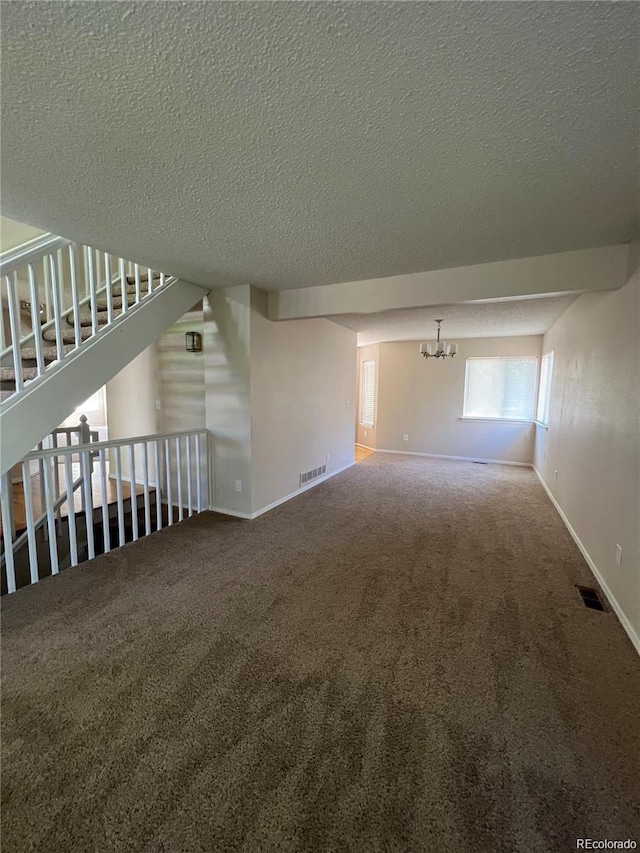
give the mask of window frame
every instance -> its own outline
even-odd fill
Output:
[[[359,425],[365,428],[370,429],[375,428],[375,365],[376,363],[374,359],[366,359],[361,362],[360,375],[360,389],[358,419]],[[363,421],[365,405],[365,381],[366,373],[365,366],[371,366],[371,399],[370,403],[371,413],[371,421]]]
[[[518,355],[514,356],[471,356],[466,358],[465,367],[462,415],[459,420],[470,421],[484,421],[496,423],[508,423],[531,424],[535,423],[538,385],[539,381],[539,357],[535,355]],[[526,418],[474,415],[465,414],[468,397],[470,361],[532,361],[536,362],[534,383],[532,395],[530,416]]]
[[[554,356],[555,350],[552,348],[541,357],[538,384],[538,389],[535,416],[535,423],[539,426],[548,429],[549,423],[549,413],[554,363]],[[550,359],[549,363],[550,365],[545,389],[545,398],[543,408],[543,416],[546,416],[546,420],[539,418],[540,407],[543,390],[543,384],[542,382],[545,359]]]

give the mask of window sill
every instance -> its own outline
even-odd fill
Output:
[[[539,421],[534,421],[535,425],[540,428],[546,430],[544,431],[548,431],[549,425]]]
[[[529,425],[534,423],[534,421],[527,419],[499,418],[472,416],[461,416],[459,419],[463,421],[473,421],[497,423],[508,423],[527,424]]]

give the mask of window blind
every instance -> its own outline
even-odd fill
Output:
[[[500,358],[467,358],[463,416],[516,420],[531,420],[533,415],[537,367],[537,359],[530,357],[504,357]]]
[[[554,351],[552,350],[543,356],[541,364],[540,380],[536,420],[546,426],[549,420],[549,410],[551,386],[551,382],[553,370]]]
[[[374,398],[375,388],[374,383],[375,361],[363,361],[361,367],[360,407],[360,422],[361,426],[374,427]]]

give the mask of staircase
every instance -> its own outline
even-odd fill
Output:
[[[63,328],[60,337],[61,349],[57,346],[59,339],[55,328],[46,329],[41,335],[42,344],[40,351],[44,364],[48,365],[73,352],[77,335],[76,330],[76,318],[72,315],[68,315],[65,322],[72,328]],[[93,336],[93,312],[98,327],[108,326],[109,321],[108,302],[106,298],[96,298],[94,302],[89,302],[89,309],[78,314],[79,337],[82,342]],[[29,381],[38,377],[37,361],[39,352],[35,346],[22,346],[20,350],[21,372],[23,381]],[[0,367],[0,386],[5,395],[2,399],[7,399],[16,389],[16,376],[15,367]],[[132,276],[127,276],[126,295],[128,308],[136,305],[136,286]],[[122,286],[115,284],[112,289],[112,306],[114,310],[122,309]],[[153,274],[151,281],[153,290],[163,282],[160,274]],[[149,280],[147,273],[143,273],[140,279],[145,286]],[[31,311],[31,305],[26,302],[23,307]],[[91,310],[95,304],[95,313]],[[57,345],[51,347],[52,342]]]
[[[206,289],[86,246],[52,235],[47,235],[0,256],[0,430],[2,434],[0,449],[0,474],[4,474],[64,420],[73,409],[113,377],[157,338],[163,331],[204,297]]]

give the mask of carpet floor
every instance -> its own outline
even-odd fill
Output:
[[[206,513],[7,597],[3,600],[2,811],[3,851],[57,853],[176,853],[349,851],[371,853],[560,851],[576,849],[576,838],[640,840],[640,660],[614,614],[586,610],[574,585],[594,582],[589,570],[531,470],[415,457],[376,455],[251,523]]]

